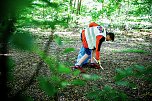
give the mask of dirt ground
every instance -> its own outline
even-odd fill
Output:
[[[118,31],[120,32],[115,32],[115,41],[113,42],[104,42],[101,47],[101,63],[104,69],[105,70],[90,68],[86,66],[83,68],[86,70],[86,74],[96,74],[102,77],[101,78],[101,79],[93,81],[87,81],[87,84],[81,87],[82,86],[70,86],[65,89],[61,90],[59,90],[58,97],[58,101],[93,101],[95,100],[90,100],[85,97],[87,96],[85,96],[88,91],[92,91],[96,87],[101,90],[106,85],[113,87],[125,92],[131,100],[139,100],[150,101],[150,97],[152,97],[151,84],[145,84],[145,82],[137,79],[136,80],[135,82],[139,84],[139,88],[135,89],[134,90],[126,87],[118,87],[115,85],[113,77],[115,76],[116,72],[116,68],[124,68],[129,67],[136,64],[144,66],[146,68],[151,68],[152,66],[152,32],[141,32],[133,31],[126,33],[122,32]],[[36,69],[38,61],[39,62],[40,61],[38,56],[32,53],[25,52],[13,49],[10,52],[12,55],[13,60],[15,61],[16,65],[14,69],[14,74],[15,82],[11,83],[10,85],[13,89],[11,93],[13,94],[20,90],[30,78]],[[81,46],[79,31],[73,33],[71,32],[60,32],[58,36],[62,37],[62,41],[63,45],[59,47],[53,42],[51,43],[49,51],[49,55],[56,56],[58,55],[59,59],[59,61],[64,63],[68,63],[67,66],[72,66],[75,62],[79,51]],[[35,99],[35,101],[51,101],[49,97],[41,90],[39,89],[38,84],[39,83],[35,82],[31,85],[30,85],[24,93],[26,95],[28,95]],[[48,33],[44,32],[46,33],[42,34],[38,39],[37,37],[38,43],[43,50],[44,46],[44,45],[48,39]],[[43,65],[40,70],[39,75],[43,75],[48,76],[51,74],[49,69],[46,64],[43,64]],[[76,49],[77,50],[68,54],[62,54],[62,53],[65,48],[70,48],[68,47],[72,47]],[[145,52],[123,52],[121,51],[126,50],[129,49],[143,50]],[[80,74],[78,78],[81,78],[81,74]],[[56,34],[58,34],[57,31]]]

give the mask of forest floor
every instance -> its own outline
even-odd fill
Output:
[[[86,74],[90,74],[88,75],[95,74],[101,76],[101,79],[97,80],[88,80],[85,86],[70,86],[64,89],[58,91],[58,101],[95,101],[93,100],[89,100],[86,96],[87,92],[97,89],[102,90],[105,85],[107,85],[119,90],[122,91],[128,95],[129,99],[136,100],[140,99],[138,100],[150,101],[150,97],[152,97],[152,93],[151,89],[152,85],[145,82],[140,79],[135,79],[135,81],[138,85],[138,89],[133,89],[126,87],[120,86],[118,87],[114,82],[114,78],[113,78],[116,74],[116,68],[125,68],[130,67],[137,64],[138,65],[144,66],[146,68],[151,68],[152,66],[152,31],[147,32],[145,31],[131,31],[127,33],[122,32],[118,31],[120,32],[115,32],[115,41],[113,42],[104,42],[101,47],[101,63],[104,70],[100,69],[88,68],[90,67],[85,66],[84,69],[86,70]],[[29,80],[34,72],[35,72],[37,65],[40,61],[39,56],[36,55],[32,53],[21,51],[14,49],[10,50],[10,54],[12,54],[12,57],[16,64],[15,68],[14,69],[14,74],[15,82],[9,85],[12,86],[13,90],[12,94],[14,94],[23,87],[25,83]],[[61,38],[62,36],[62,46],[57,46],[55,42],[51,43],[49,51],[49,55],[58,57],[60,62],[67,63],[67,66],[72,66],[75,62],[79,51],[81,46],[79,31],[75,30],[77,31],[71,32],[56,32]],[[36,81],[31,85],[29,85],[29,87],[23,93],[35,99],[35,101],[51,101],[47,95],[41,90],[40,89],[37,82]],[[41,47],[43,49],[46,42],[47,42],[49,33],[51,32],[43,32],[36,30],[31,31],[37,36],[38,43]],[[50,75],[50,70],[44,63],[40,70],[39,75],[51,76]],[[63,54],[64,49],[70,47],[75,48],[76,51],[68,53],[69,54]],[[141,51],[131,52],[126,50],[143,50]],[[76,78],[81,78],[83,74],[81,74]]]

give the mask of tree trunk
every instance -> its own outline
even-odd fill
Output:
[[[81,1],[83,0],[80,0],[78,4],[78,8],[77,11],[78,9],[78,14],[80,14],[81,6]]]
[[[78,16],[79,12],[79,0],[77,2],[77,13],[76,13]]]
[[[74,0],[73,9],[71,10],[73,10],[72,12],[73,14],[75,10],[76,0]]]
[[[74,0],[70,0],[70,8],[72,5],[72,1]]]
[[[8,55],[8,43],[9,39],[12,34],[14,30],[14,24],[16,21],[15,17],[12,17],[14,16],[10,13],[5,13],[4,16],[1,12],[2,15],[0,15],[0,66],[1,64],[0,71],[0,88],[1,86],[0,91],[1,99],[5,99],[3,100],[6,101],[8,100],[8,92],[7,81],[8,81],[7,79],[8,67],[7,63],[8,59],[7,53]]]

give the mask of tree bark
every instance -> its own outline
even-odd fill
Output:
[[[83,0],[79,0],[78,5],[78,9],[77,7],[78,13],[79,14],[80,14],[81,8],[81,1]]]
[[[76,0],[74,0],[73,9],[72,13],[74,13],[75,10]]]
[[[7,80],[8,82],[7,78],[8,68],[7,62],[8,60],[8,56],[5,54],[8,54],[8,42],[10,37],[14,31],[14,24],[16,21],[16,20],[13,14],[9,13],[6,13],[3,15],[4,14],[0,15],[0,20],[1,18],[0,23],[0,66],[1,64],[0,71],[0,94],[2,99],[4,99],[4,101],[7,101],[8,99],[8,93]]]
[[[70,6],[72,6],[72,1],[74,0],[70,0]]]

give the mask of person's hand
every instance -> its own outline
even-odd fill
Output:
[[[101,63],[100,60],[96,60],[93,56],[93,58],[96,62],[97,63],[99,64],[100,68],[102,68],[104,70],[102,66],[101,67]]]
[[[102,66],[101,65],[101,64],[100,60],[97,60],[97,62],[100,66],[100,68],[102,68],[104,70]]]
[[[101,64],[100,60],[97,60],[97,62],[100,66]]]

